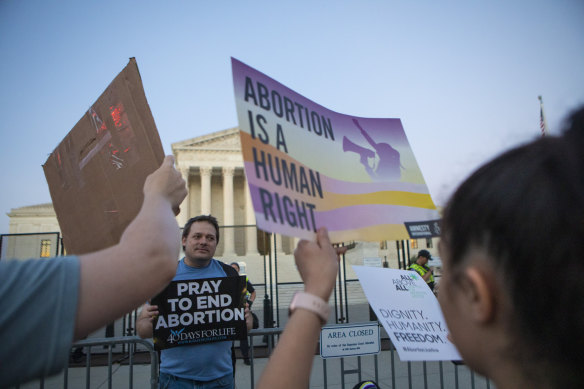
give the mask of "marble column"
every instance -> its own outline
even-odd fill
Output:
[[[257,229],[254,227],[246,227],[246,251],[245,255],[259,255],[257,244]],[[244,186],[245,198],[246,220],[246,225],[256,225],[255,213],[254,211],[248,184],[247,179]]]
[[[224,248],[223,257],[232,257],[236,255],[234,248],[234,229],[230,226],[234,226],[234,200],[233,185],[234,167],[222,167],[223,183],[223,204],[224,208],[223,219],[223,225],[228,227],[223,229],[223,236]]]
[[[190,216],[190,196],[189,177],[190,167],[180,167],[178,169],[182,176],[185,181],[187,189],[187,195],[183,201],[180,206],[180,212],[177,216],[177,222],[181,228],[184,226],[188,220]]]
[[[294,251],[298,245],[299,241],[300,241],[300,239],[296,237],[294,237],[292,241],[292,253],[293,255]]]
[[[211,214],[211,183],[212,167],[200,167],[201,185],[201,214],[206,215]]]
[[[274,234],[276,238],[276,255],[279,257],[287,254],[285,252],[284,249],[284,241],[285,237],[280,234]]]

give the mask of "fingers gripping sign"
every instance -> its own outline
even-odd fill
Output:
[[[327,229],[323,227],[317,231],[317,238],[316,242],[312,242],[305,240],[300,241],[294,253],[296,264],[300,274],[305,284],[305,291],[320,297],[327,302],[334,287],[334,285],[338,270],[339,258],[337,252],[330,242]]]
[[[186,196],[187,192],[185,181],[182,177],[179,171],[176,170],[174,166],[175,161],[172,155],[166,156],[161,165],[157,170],[147,177],[144,187],[145,196],[154,195],[160,195],[170,203],[176,216],[180,211],[179,206]]]

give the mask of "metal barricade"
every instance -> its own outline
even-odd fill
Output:
[[[352,388],[355,383],[364,380],[375,380],[381,388],[438,388],[442,389],[453,388],[490,389],[491,385],[490,381],[478,375],[464,365],[441,361],[401,362],[397,356],[397,352],[389,339],[382,339],[383,348],[379,355],[375,355],[322,359],[322,363],[316,357],[313,363],[311,386],[340,389]],[[255,387],[257,375],[255,371],[258,361],[254,356],[254,337],[267,337],[267,352],[270,356],[277,343],[277,338],[282,332],[284,328],[270,328],[268,329],[256,329],[249,332],[250,359],[251,361],[249,386],[242,382],[237,382],[237,387],[241,389]],[[344,377],[353,375],[355,377],[350,384]],[[260,363],[265,366],[266,361]]]
[[[441,388],[456,388],[489,389],[491,385],[489,381],[479,376],[463,365],[457,365],[450,362],[400,362],[395,349],[388,339],[382,339],[382,351],[377,355],[373,355],[328,359],[314,358],[310,386],[339,389],[352,388],[355,383],[362,380],[373,379],[383,388]],[[51,387],[76,388],[86,387],[115,388],[140,388],[144,387],[157,388],[159,379],[158,372],[159,364],[158,355],[151,341],[132,336],[82,340],[75,343],[72,348],[82,347],[86,352],[85,367],[68,367],[59,375],[27,383],[17,388],[27,389]],[[257,379],[256,368],[263,368],[277,343],[277,339],[284,328],[268,328],[249,331],[250,360],[249,381],[247,381],[247,371],[238,371],[237,389],[250,389],[255,386]],[[135,347],[139,344],[146,348],[150,361],[138,363],[134,361]],[[117,344],[128,346],[123,353],[117,353],[115,361],[112,349]],[[105,366],[95,366],[91,360],[102,358],[107,355]],[[255,356],[255,348],[266,347],[267,351],[260,359]],[[266,346],[260,346],[253,340],[258,337],[267,339]],[[103,346],[107,347],[107,353],[103,353]],[[241,364],[237,369],[246,369]],[[136,373],[137,368],[142,369]]]
[[[51,377],[47,377],[27,383],[16,387],[20,389],[53,387],[72,388],[80,388],[84,386],[89,389],[93,387],[108,388],[142,388],[148,386],[153,389],[158,388],[158,355],[154,348],[152,341],[134,336],[122,336],[124,337],[96,338],[81,340],[73,344],[72,350],[81,347],[85,350],[85,367],[68,367],[61,373]],[[135,382],[136,368],[134,359],[135,355],[135,348],[138,343],[145,347],[149,355],[150,361],[149,366],[142,363],[141,367],[149,369],[149,374],[145,372],[139,374],[143,382]],[[93,353],[95,348],[102,352],[103,347],[107,348],[107,361],[106,366],[95,366],[91,360],[104,356],[103,352]],[[118,354],[115,361],[112,349],[117,344],[125,346],[123,354]]]

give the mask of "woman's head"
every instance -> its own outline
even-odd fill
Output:
[[[562,137],[545,137],[507,152],[477,170],[455,192],[444,211],[442,228],[441,251],[444,260],[446,285],[441,285],[441,293],[447,287],[452,293],[473,278],[467,271],[470,266],[487,266],[494,276],[485,285],[499,292],[499,305],[493,307],[501,315],[513,342],[509,346],[510,356],[539,371],[542,365],[551,365],[555,367],[581,366],[584,361],[581,352],[583,346],[584,312],[584,108],[572,115],[570,129]],[[443,296],[441,302],[448,322],[449,302]],[[456,342],[456,323],[448,323]]]

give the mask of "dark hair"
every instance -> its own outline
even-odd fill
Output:
[[[240,269],[240,267],[238,263],[237,262],[233,262],[229,264],[231,265],[229,266],[233,266],[233,265],[237,266],[238,272]]]
[[[417,257],[424,257],[428,259],[428,261],[431,257],[431,255],[428,250],[423,249],[419,251]]]
[[[219,242],[219,236],[220,238],[219,230],[219,226],[216,218],[210,214],[208,215],[200,215],[192,218],[188,220],[183,229],[182,238],[186,238],[190,232],[190,229],[193,223],[198,222],[207,222],[213,225],[215,229],[216,233],[216,237],[217,245]],[[183,246],[183,252],[185,249],[184,244]]]
[[[507,152],[477,170],[457,189],[444,210],[442,239],[449,251],[453,279],[456,283],[457,272],[467,253],[476,248],[483,250],[493,262],[506,288],[506,292],[513,304],[514,313],[508,324],[517,342],[512,351],[519,360],[526,363],[526,372],[530,374],[542,374],[561,386],[570,387],[584,379],[584,337],[582,333],[584,326],[584,231],[584,109],[580,109],[570,117],[570,128],[560,137],[545,137]]]

